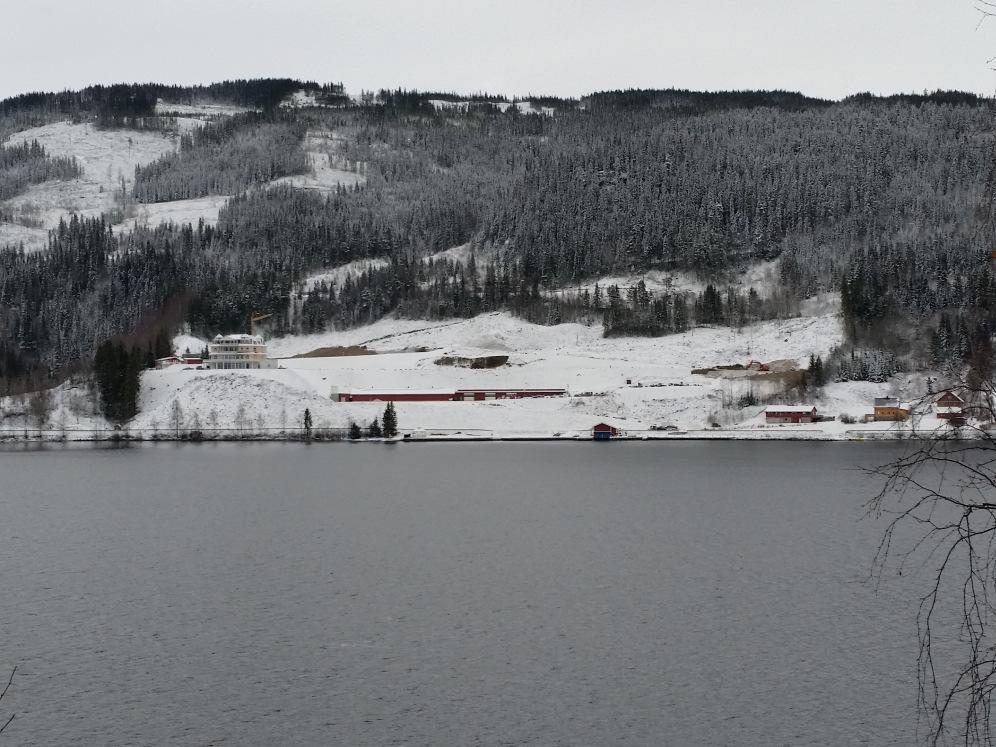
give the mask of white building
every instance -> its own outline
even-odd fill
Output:
[[[211,369],[265,369],[277,367],[277,361],[267,358],[267,345],[261,336],[244,334],[217,335],[209,345],[209,359],[206,365]]]

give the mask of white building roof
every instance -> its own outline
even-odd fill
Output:
[[[358,389],[355,388],[338,390],[341,395],[433,395],[441,394],[450,395],[456,395],[457,390],[453,389],[418,389],[396,388],[366,389]]]
[[[264,343],[262,336],[257,336],[245,334],[231,334],[229,335],[217,335],[213,340],[214,343],[232,343],[255,344],[259,345]]]
[[[768,405],[763,412],[768,413],[778,413],[782,412],[795,413],[810,413],[816,408],[815,405]]]

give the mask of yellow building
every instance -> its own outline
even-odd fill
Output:
[[[908,420],[910,414],[910,409],[908,405],[901,403],[897,398],[875,398],[874,403],[874,421],[896,422]]]

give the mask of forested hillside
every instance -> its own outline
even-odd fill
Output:
[[[20,193],[30,185],[53,179],[71,179],[81,175],[81,170],[74,158],[50,158],[45,150],[37,141],[10,146],[0,146],[0,201],[8,199]]]
[[[305,130],[304,125],[284,117],[266,116],[248,113],[211,123],[180,138],[179,150],[142,167],[136,167],[133,195],[139,202],[158,202],[187,199],[209,195],[238,193],[256,184],[268,182],[282,176],[305,172],[309,166],[300,146]]]
[[[251,312],[275,313],[277,334],[359,324],[393,313],[422,317],[466,316],[504,307],[541,324],[577,320],[605,323],[605,334],[669,334],[699,324],[740,324],[796,313],[802,300],[819,293],[839,293],[850,343],[910,366],[990,359],[996,295],[989,259],[995,237],[992,211],[993,147],[990,101],[962,94],[821,101],[786,92],[617,91],[573,101],[547,98],[532,104],[552,107],[553,115],[524,114],[499,97],[472,97],[464,109],[438,108],[447,95],[388,90],[349,100],[339,87],[279,80],[234,82],[195,89],[137,85],[0,101],[0,134],[66,114],[111,126],[137,126],[133,116],[154,117],[154,100],[227,102],[261,110],[209,123],[182,136],[178,151],[137,170],[131,198],[147,203],[235,193],[215,225],[154,225],[117,236],[103,220],[75,220],[52,233],[48,251],[26,256],[13,246],[0,253],[0,376],[10,387],[88,365],[101,341],[125,337],[141,345],[184,320],[202,334],[240,330]],[[332,133],[320,158],[362,176],[362,183],[328,192],[266,183],[311,168],[302,147],[307,132]],[[320,284],[303,293],[299,284],[310,274],[371,256],[388,260],[338,286]],[[686,272],[700,279],[703,290],[648,291],[639,276],[649,270]],[[729,288],[731,276],[758,262],[776,260],[780,272],[775,288]],[[609,284],[571,293],[562,288],[607,276],[633,278],[627,288]],[[470,242],[469,260],[429,259],[433,253]],[[41,178],[68,178],[73,164],[52,162]],[[292,91],[308,91],[308,106],[277,107]]]

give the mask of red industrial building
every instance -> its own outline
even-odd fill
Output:
[[[428,390],[398,390],[390,391],[356,390],[348,392],[333,392],[333,398],[340,402],[369,402],[378,401],[382,402],[393,401],[397,402],[484,401],[500,399],[510,399],[565,396],[568,392],[564,389],[492,389]]]
[[[338,402],[385,402],[389,401],[396,402],[408,401],[415,402],[452,401],[454,396],[454,391],[444,390],[409,390],[387,391],[368,391],[359,390],[350,392],[338,392]]]
[[[791,423],[795,424],[802,423],[810,423],[818,421],[818,412],[816,407],[812,405],[770,405],[764,411],[766,422],[770,424]]]

